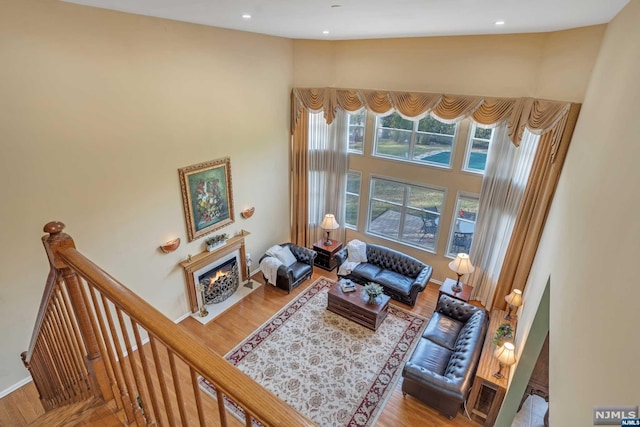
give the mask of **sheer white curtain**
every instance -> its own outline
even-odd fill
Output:
[[[469,282],[474,288],[471,299],[480,301],[487,309],[491,309],[493,297],[521,202],[528,180],[540,137],[525,130],[520,146],[516,147],[509,139],[506,122],[496,127],[494,139],[490,144],[479,203],[478,221],[475,227],[473,246],[470,255],[471,260],[476,269],[469,278]]]
[[[334,214],[340,228],[331,232],[331,238],[344,241],[344,214],[346,187],[346,179],[348,167],[348,116],[343,110],[338,109],[334,121],[328,126],[322,112],[309,114],[309,178],[308,182],[309,202],[308,220],[309,233],[313,243],[325,235],[319,226],[326,213]]]

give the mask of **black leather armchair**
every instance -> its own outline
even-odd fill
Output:
[[[280,265],[277,272],[276,286],[281,289],[285,290],[289,293],[296,287],[307,279],[312,276],[315,259],[318,253],[310,249],[291,243],[285,243],[280,246],[289,248],[297,261],[290,266]],[[269,255],[265,255],[259,259],[261,261]],[[265,283],[267,281],[265,277]]]
[[[474,378],[488,326],[488,315],[486,310],[442,294],[435,310],[402,373],[403,378],[402,391],[404,395],[409,394],[431,406],[451,418],[455,417],[461,405],[467,398]]]

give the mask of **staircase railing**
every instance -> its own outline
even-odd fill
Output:
[[[137,425],[221,425],[228,426],[225,403],[231,401],[244,413],[244,425],[287,426],[310,426],[314,424],[201,343],[192,334],[175,324],[76,250],[73,239],[63,232],[64,224],[50,221],[43,230],[49,234],[42,237],[51,267],[29,349],[21,355],[32,376],[44,408],[49,410],[94,396],[115,404],[128,422]],[[200,379],[205,379],[215,387],[215,400],[205,396],[199,386]]]

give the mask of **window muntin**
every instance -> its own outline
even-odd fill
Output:
[[[361,182],[361,173],[356,171],[349,171],[347,174],[346,195],[345,210],[345,227],[356,229],[358,223]]]
[[[486,163],[488,148],[492,140],[494,132],[494,129],[484,129],[472,124],[469,133],[469,139],[467,143],[467,148],[463,165],[463,170],[469,172],[484,174]]]
[[[380,178],[372,178],[369,208],[368,232],[383,237],[431,251],[435,251],[438,232],[439,217],[444,203],[445,194],[443,190],[412,184],[402,183]]]
[[[360,112],[350,113],[348,115],[349,122],[348,129],[348,153],[363,154],[363,150],[366,119],[366,110],[362,109]]]
[[[444,167],[450,167],[454,141],[457,128],[457,124],[446,124],[433,117],[428,116],[420,120],[408,120],[403,118],[397,113],[393,113],[387,116],[378,118],[376,122],[376,135],[374,147],[374,155],[384,157],[432,165]]]
[[[456,202],[456,206],[452,223],[452,230],[450,234],[447,252],[447,256],[455,257],[457,253],[465,253],[469,254],[473,240],[479,205],[479,196],[470,194],[459,194]]]

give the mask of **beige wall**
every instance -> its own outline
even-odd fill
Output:
[[[457,94],[497,96],[529,96],[581,102],[583,98],[605,26],[593,26],[550,33],[392,39],[362,40],[327,42],[294,40],[294,85],[300,87],[326,86],[453,93]]]
[[[608,26],[592,76],[543,236],[528,282],[523,315],[518,326],[528,328],[532,319],[532,313],[549,276],[551,280],[550,349],[550,425],[592,425],[594,405],[636,405],[640,404],[638,358],[640,343],[637,338],[640,315],[636,302],[640,296],[635,270],[640,249],[640,202],[637,189],[640,178],[638,137],[640,128],[638,100],[640,96],[638,43],[640,36],[640,1],[634,0],[629,3]]]
[[[283,39],[81,7],[56,1],[4,0],[0,17],[0,172],[1,227],[0,266],[0,311],[4,320],[0,325],[0,392],[28,375],[20,362],[20,353],[27,349],[49,266],[40,240],[43,225],[50,220],[63,220],[79,249],[173,320],[187,312],[184,279],[178,262],[203,250],[203,238],[188,244],[177,168],[230,155],[237,222],[221,230],[231,234],[243,228],[253,233],[247,239],[248,250],[259,256],[270,244],[288,240],[289,227],[272,227],[273,219],[289,217],[288,170],[282,161],[288,157],[289,96],[292,78],[292,40]],[[158,245],[178,235],[185,243],[173,254],[160,254]],[[256,206],[256,214],[247,221],[237,213],[248,206]]]

